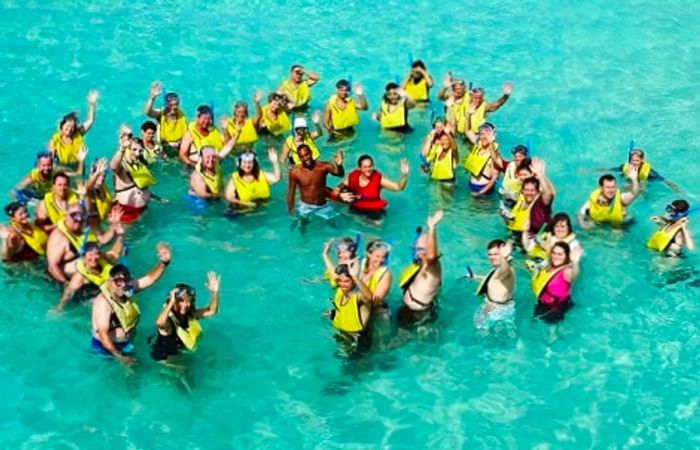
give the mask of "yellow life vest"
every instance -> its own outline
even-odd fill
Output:
[[[540,259],[545,260],[549,257],[547,250],[540,245],[537,241],[533,246],[528,252],[528,258],[533,259]],[[568,245],[576,239],[576,233],[571,233],[563,239],[559,239],[555,238],[553,234],[549,232],[543,232],[540,239],[550,241],[554,239],[558,242],[566,242]]]
[[[414,262],[407,266],[399,277],[399,285],[401,289],[406,289],[412,282],[422,267],[422,263]]]
[[[365,328],[361,320],[360,311],[360,302],[358,298],[359,294],[357,291],[351,293],[344,305],[342,301],[345,295],[339,287],[335,293],[333,304],[335,308],[332,320],[332,324],[335,328],[345,332],[352,333],[360,332]]]
[[[46,251],[48,236],[44,230],[33,223],[27,223],[31,229],[30,233],[26,233],[19,227],[13,227],[21,236],[26,244],[35,252],[39,255],[45,255]]]
[[[429,100],[429,90],[425,76],[416,83],[412,78],[409,78],[405,88],[406,93],[414,100],[418,102],[425,102]]]
[[[624,214],[620,191],[616,190],[614,198],[610,205],[599,205],[598,200],[601,195],[601,189],[599,188],[592,192],[589,198],[589,215],[592,220],[597,223],[608,223],[620,225],[624,219]]]
[[[35,192],[42,198],[51,191],[52,185],[52,181],[53,173],[45,180],[41,179],[39,168],[35,168],[31,170],[30,175],[29,175],[32,181],[32,187]]]
[[[55,151],[55,155],[57,156],[59,164],[64,165],[74,165],[78,163],[77,155],[84,145],[83,135],[79,132],[76,132],[72,137],[72,142],[68,144],[63,141],[61,131],[59,130],[52,136],[52,140]]]
[[[651,172],[652,168],[650,164],[646,161],[644,161],[641,167],[638,172],[638,181],[647,181]],[[622,172],[625,177],[629,177],[629,170],[630,166],[629,161],[623,165]]]
[[[252,119],[247,118],[244,122],[237,140],[236,145],[247,145],[254,144],[258,139],[257,131],[255,129]],[[227,123],[227,131],[230,136],[233,136],[237,130],[233,118],[230,118]]]
[[[647,247],[660,252],[664,252],[673,241],[676,235],[681,230],[682,225],[679,221],[674,223],[668,224],[656,231],[650,238],[647,243]]]
[[[252,201],[269,199],[271,195],[270,186],[262,170],[261,169],[257,180],[250,182],[244,181],[237,171],[233,171],[232,178],[238,199],[242,201]]]
[[[77,272],[79,273],[86,279],[96,286],[100,287],[109,280],[109,272],[113,266],[107,261],[100,257],[99,263],[101,267],[100,273],[95,274],[88,269],[83,258],[81,258],[77,261],[76,268]]]
[[[100,220],[104,221],[111,209],[113,197],[105,182],[101,187],[98,195],[94,195],[93,200]]]
[[[47,215],[52,224],[56,224],[65,217],[66,211],[59,208],[55,201],[53,192],[48,192],[44,197],[45,208],[47,213]],[[76,193],[70,190],[66,201],[66,205],[73,203],[77,203],[79,199]]]
[[[506,168],[502,182],[503,187],[508,193],[515,194],[519,193],[522,187],[522,181],[517,177],[516,173],[516,166],[515,162],[510,162]]]
[[[376,290],[382,278],[388,270],[388,267],[382,266],[374,271],[368,282],[366,284],[370,291],[370,292],[374,293]],[[362,264],[363,268],[367,262],[365,259]]]
[[[209,174],[202,170],[201,163],[201,159],[195,166],[195,171],[197,171],[200,175],[210,193],[216,195],[223,191],[223,178],[220,166],[217,162],[215,165],[215,171],[214,175]]]
[[[182,140],[188,128],[185,114],[180,110],[177,111],[177,119],[174,121],[168,118],[165,113],[161,114],[159,125],[159,133],[160,141],[172,144],[177,144]]]
[[[64,220],[60,220],[57,224],[57,228],[62,232],[72,246],[76,253],[79,253],[82,247],[85,240],[85,236],[83,232],[78,236],[74,235],[67,227]],[[87,242],[97,242],[97,237],[91,229],[87,236]]]
[[[203,332],[202,328],[198,320],[191,318],[188,319],[188,326],[186,329],[182,327],[180,323],[174,314],[170,313],[169,317],[174,325],[177,336],[187,349],[191,351],[195,349],[198,341]]]
[[[491,151],[483,149],[480,140],[472,148],[465,160],[464,167],[469,173],[473,177],[478,179],[483,176],[483,173],[488,163],[491,159]],[[490,145],[494,145],[494,151],[498,151],[498,144],[495,142]],[[484,154],[481,152],[487,152]]]
[[[144,164],[139,161],[129,163],[122,159],[123,166],[127,171],[133,183],[140,189],[146,189],[156,183],[156,179],[146,164]]]
[[[192,155],[200,151],[203,147],[207,146],[215,148],[219,152],[224,145],[223,140],[219,132],[215,127],[211,126],[208,129],[208,134],[205,136],[199,132],[196,121],[194,121],[189,124],[188,130],[192,138],[192,145],[189,151],[189,155]],[[191,151],[193,146],[196,151]]]
[[[134,297],[130,297],[123,303],[114,300],[105,283],[100,286],[100,290],[111,307],[113,312],[122,328],[125,333],[129,333],[138,323],[140,316],[140,310]]]
[[[476,296],[487,295],[487,288],[488,283],[495,272],[496,272],[497,268],[492,268],[489,272],[481,281],[477,287],[477,288],[475,292]]]
[[[158,142],[154,142],[154,146],[151,148],[147,148],[144,144],[143,153],[144,158],[147,164],[151,165],[156,163],[159,155],[162,151],[162,147]]]
[[[294,165],[301,165],[301,160],[298,154],[298,147],[295,141],[295,136],[288,136],[285,141],[289,150],[289,154],[293,161]],[[317,161],[320,157],[320,152],[313,139],[308,135],[304,137],[303,143],[309,147],[312,153],[312,158]]]
[[[486,122],[486,101],[484,100],[474,113],[471,117],[471,132],[477,133],[480,126]],[[468,106],[465,110],[465,119],[466,117],[466,112],[469,108]]]
[[[328,104],[330,112],[333,129],[337,131],[348,129],[353,127],[359,123],[359,118],[354,99],[348,96],[345,100],[346,103],[343,109],[339,108],[337,104],[337,94],[330,97]]]
[[[295,108],[299,108],[304,106],[310,101],[311,97],[311,93],[310,88],[306,80],[301,81],[296,87],[293,87],[291,81],[287,79],[282,81],[282,89],[284,93],[290,100],[294,102]]]
[[[407,124],[405,102],[402,98],[399,103],[393,106],[395,107],[393,111],[390,110],[390,106],[386,101],[382,101],[381,105],[380,124],[383,129],[391,129],[403,127]]]
[[[563,270],[569,267],[568,265],[564,265],[550,271],[545,268],[537,271],[532,275],[531,286],[533,292],[538,300],[545,288],[554,277],[556,275]]]
[[[539,197],[539,193],[529,205],[525,206],[526,201],[524,195],[520,193],[517,201],[511,212],[513,219],[508,221],[506,225],[510,230],[520,232],[526,231],[527,223],[529,219],[531,209]]]
[[[431,163],[431,178],[435,180],[451,180],[455,178],[453,162],[453,150],[449,149],[447,153],[444,157],[440,158],[443,152],[443,147],[439,144],[433,144],[426,157],[427,161]]]
[[[281,135],[291,130],[292,125],[289,117],[287,113],[283,110],[279,110],[275,119],[269,118],[268,113],[269,105],[266,105],[261,108],[262,112],[262,117],[266,128],[272,136],[276,136]]]

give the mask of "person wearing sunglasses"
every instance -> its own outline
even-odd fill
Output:
[[[38,203],[36,209],[36,225],[44,229],[45,232],[49,233],[54,229],[61,219],[65,217],[68,204],[78,202],[78,195],[70,186],[70,180],[67,174],[59,171],[54,173],[52,183],[51,191],[45,194],[43,201]]]
[[[303,144],[307,145],[312,151],[312,158],[316,160],[320,158],[320,151],[316,145],[315,141],[321,137],[323,133],[320,124],[320,112],[315,110],[312,116],[312,122],[314,125],[314,130],[310,132],[305,118],[301,117],[294,118],[294,133],[286,138],[281,151],[281,160],[285,161],[294,166],[302,164],[298,154],[298,147]]]
[[[45,255],[48,237],[44,230],[30,221],[28,210],[24,204],[16,201],[14,201],[5,206],[5,211],[10,219],[10,226],[0,225],[0,238],[2,238],[2,258],[5,263],[12,263],[37,260]]]
[[[52,278],[61,283],[66,283],[76,270],[76,261],[87,242],[97,242],[102,245],[106,245],[123,232],[121,225],[122,211],[120,207],[116,206],[111,209],[109,216],[110,224],[106,231],[102,231],[88,227],[88,219],[87,212],[80,203],[69,203],[66,216],[58,222],[55,229],[49,234],[46,251],[48,271]]]
[[[277,153],[273,147],[268,148],[268,158],[273,167],[273,172],[268,172],[261,169],[259,162],[255,153],[251,152],[245,152],[240,154],[237,158],[237,170],[233,172],[225,190],[225,197],[232,207],[237,208],[254,208],[260,203],[268,200],[271,196],[271,191],[270,186],[278,183],[281,179],[281,171]]]
[[[181,142],[179,153],[179,159],[188,166],[194,167],[199,160],[201,155],[201,150],[206,147],[212,147],[220,153],[224,153],[224,142],[219,131],[214,125],[214,113],[212,108],[206,105],[202,105],[197,108],[196,119],[189,124],[186,132]],[[228,141],[225,145],[232,148],[235,144],[235,142]],[[230,148],[226,153],[230,152]]]
[[[397,326],[404,328],[411,328],[434,320],[436,316],[436,298],[442,282],[442,271],[439,259],[440,255],[438,248],[436,228],[438,224],[442,219],[444,214],[442,210],[438,210],[433,215],[428,217],[426,225],[427,233],[422,234],[420,227],[413,245],[413,261],[402,273],[399,279],[399,285],[403,292],[402,296],[403,304],[396,313]]]
[[[150,353],[153,360],[168,363],[175,357],[184,351],[194,351],[202,334],[202,328],[198,321],[202,319],[212,317],[217,314],[219,306],[221,277],[211,270],[207,275],[206,287],[210,295],[209,304],[203,308],[197,308],[196,301],[196,291],[192,286],[182,283],[177,284],[170,292],[165,304],[156,320],[157,334],[148,341],[153,345]]]
[[[619,166],[607,170],[609,170],[621,173],[625,178],[629,178],[629,173],[630,167],[634,167],[637,169],[638,179],[639,182],[652,181],[661,181],[674,191],[679,191],[678,186],[658,173],[645,158],[645,151],[638,148],[634,148],[629,151],[627,162]]]
[[[78,118],[77,113],[73,112],[66,115],[61,119],[58,130],[49,140],[47,146],[47,151],[57,160],[59,165],[63,166],[70,169],[74,168],[79,164],[78,154],[85,148],[84,137],[90,130],[94,123],[96,115],[96,106],[99,95],[98,91],[92,90],[87,93],[88,108],[87,119],[82,124],[78,124]]]
[[[107,281],[100,286],[100,294],[95,297],[92,304],[92,348],[96,353],[104,355],[111,355],[122,362],[128,364],[133,364],[135,360],[130,354],[135,349],[132,343],[140,316],[140,311],[134,294],[150,287],[161,278],[171,261],[171,250],[167,244],[160,243],[156,246],[159,262],[144,276],[135,280],[131,276],[129,269],[120,263],[110,269]]]
[[[337,214],[333,207],[327,202],[326,187],[328,174],[343,178],[345,171],[343,166],[344,156],[342,151],[336,152],[334,163],[313,160],[310,148],[303,143],[297,150],[302,164],[293,168],[289,172],[289,181],[287,193],[287,201],[288,211],[291,216],[298,215],[303,227],[307,224],[311,216],[316,216],[331,222]],[[299,189],[300,199],[295,208],[295,196],[297,188]]]
[[[181,143],[187,131],[188,122],[185,114],[180,108],[180,100],[178,94],[174,92],[170,92],[165,95],[164,105],[162,109],[154,109],[154,100],[162,94],[162,85],[158,82],[153,82],[150,90],[150,94],[144,106],[144,111],[146,115],[158,121],[159,125],[159,139],[165,153],[170,157],[176,156],[179,152]]]
[[[478,130],[478,135],[468,129],[466,133],[468,141],[474,144],[465,158],[464,166],[470,178],[469,186],[472,196],[476,197],[480,197],[488,195],[492,193],[500,172],[492,157],[493,152],[498,152],[499,146],[495,140],[496,136],[495,127],[489,123],[483,123]]]
[[[409,72],[403,82],[402,86],[408,96],[418,103],[429,103],[429,93],[430,89],[434,84],[433,80],[422,60],[415,60],[412,64]]]
[[[639,194],[638,172],[636,167],[630,166],[628,175],[631,182],[631,189],[626,192],[622,192],[618,189],[616,178],[610,174],[606,174],[600,177],[598,181],[599,187],[592,192],[586,202],[581,208],[577,216],[579,224],[582,228],[590,229],[597,224],[602,224],[607,223],[615,227],[620,227],[629,221],[628,212],[629,207]]]
[[[127,224],[136,221],[146,210],[151,197],[150,187],[156,183],[156,179],[150,170],[144,156],[143,141],[139,138],[135,138],[128,127],[121,126],[119,136],[119,148],[112,157],[110,165],[113,175],[115,194],[114,205],[120,205],[123,212],[122,221]]]
[[[475,328],[483,330],[487,330],[498,323],[513,324],[515,315],[515,304],[513,298],[515,287],[515,271],[511,264],[512,256],[513,242],[496,239],[489,242],[487,246],[487,254],[491,269],[485,276],[474,275],[469,267],[466,278],[480,281],[475,293],[476,296],[483,296],[484,300],[481,307],[476,313],[474,318]]]
[[[288,107],[290,111],[302,111],[307,108],[311,99],[311,92],[310,88],[320,81],[320,77],[317,73],[308,71],[301,65],[296,64],[291,66],[289,78],[283,81],[277,91],[278,93],[287,97],[288,101]]]
[[[385,91],[380,104],[380,112],[373,114],[373,119],[378,121],[382,129],[390,131],[405,133],[413,131],[408,122],[408,111],[416,106],[416,103],[397,83],[391,82],[385,86]]]
[[[46,194],[50,192],[53,184],[53,177],[56,172],[54,168],[54,159],[52,154],[47,151],[42,151],[37,154],[35,166],[14,188],[14,196],[19,201],[28,201],[32,199],[42,200]],[[69,170],[63,172],[69,177],[79,177],[83,175],[84,167],[84,161],[88,150],[84,148],[79,151],[77,156],[78,162],[78,166],[75,171]]]
[[[343,79],[336,82],[336,93],[330,97],[325,106],[323,116],[324,125],[329,133],[329,141],[336,141],[353,137],[355,132],[355,126],[359,124],[360,120],[358,110],[366,111],[370,108],[364,94],[364,89],[359,83],[355,83],[352,87],[348,80]],[[357,101],[351,96],[352,91],[357,97]]]
[[[650,238],[647,243],[647,247],[658,252],[664,253],[669,256],[679,257],[684,247],[690,251],[694,251],[695,245],[693,238],[688,226],[689,220],[688,216],[692,211],[688,202],[683,199],[677,199],[667,205],[663,216],[653,216],[651,220],[660,227]]]

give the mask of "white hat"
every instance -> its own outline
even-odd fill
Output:
[[[307,123],[307,122],[304,117],[299,117],[294,119],[294,129],[301,128],[308,128]]]

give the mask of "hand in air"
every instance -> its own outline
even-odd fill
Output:
[[[344,159],[344,151],[341,150],[336,153],[334,158],[336,165],[340,166],[343,165]]]
[[[638,169],[636,166],[630,165],[628,171],[628,176],[630,179],[631,180],[637,181],[638,179]]]
[[[442,82],[444,87],[450,87],[452,83],[452,76],[451,72],[448,72],[443,78]]]
[[[262,91],[259,90],[254,92],[253,99],[254,103],[259,103],[263,96]]]
[[[315,124],[319,124],[320,122],[321,117],[321,113],[319,110],[315,110],[312,115],[312,122]]]
[[[207,273],[207,278],[206,287],[211,293],[219,292],[220,288],[221,278],[222,277],[212,270]]]
[[[400,161],[400,171],[401,175],[407,176],[409,173],[409,164],[407,159],[403,157]]]
[[[570,258],[573,263],[579,263],[580,260],[583,254],[583,250],[580,246],[576,246],[571,248],[570,253]]]
[[[228,117],[224,115],[219,118],[219,126],[222,130],[226,130],[228,125]]]
[[[0,237],[2,240],[6,240],[8,237],[10,233],[9,227],[3,224],[4,225],[0,225]]]
[[[333,246],[334,240],[330,239],[332,240],[329,240],[324,243],[323,252],[325,254],[329,254]]]
[[[84,197],[87,193],[87,189],[84,182],[78,181],[76,183],[75,193],[76,192],[80,198]]]
[[[433,215],[428,217],[427,221],[427,225],[428,229],[431,229],[435,227],[442,219],[444,215],[444,214],[443,210],[437,210]]]
[[[79,162],[83,162],[88,152],[88,151],[87,147],[83,145],[77,154],[76,157],[77,158]]]
[[[363,96],[364,94],[364,89],[360,83],[355,83],[353,87],[353,91],[355,95],[359,96]]]
[[[513,88],[513,86],[511,82],[510,81],[503,84],[502,90],[503,94],[508,96],[511,95]]]
[[[540,158],[534,157],[536,158],[532,158],[531,167],[533,174],[540,176],[544,175],[546,170],[546,165],[544,161]]]
[[[158,260],[167,265],[171,260],[171,250],[169,245],[161,242],[156,245]]]
[[[87,100],[89,104],[94,105],[95,105],[99,97],[99,92],[96,90],[90,90],[88,93]]]
[[[268,156],[268,158],[273,164],[277,162],[278,162],[279,158],[277,153],[274,147],[269,147],[267,152]]]
[[[509,239],[505,244],[500,247],[500,253],[503,258],[507,258],[511,255],[513,247],[513,241]]]
[[[160,83],[161,82],[156,81],[151,84],[150,92],[150,96],[153,98],[160,96],[162,92],[162,87]]]

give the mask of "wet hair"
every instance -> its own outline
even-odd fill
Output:
[[[516,167],[516,174],[520,172],[522,170],[527,170],[531,172],[531,163],[532,163],[531,159],[526,157],[526,158],[521,161]]]
[[[357,242],[353,239],[349,237],[345,236],[336,240],[335,243],[336,247],[345,246],[347,247],[353,257],[355,257],[357,249]]]
[[[66,173],[62,171],[55,172],[52,178],[52,184],[56,185],[56,180],[59,178],[64,178],[68,183],[69,181],[69,177]]]
[[[423,61],[419,59],[417,60],[415,60],[411,66],[413,68],[420,68],[424,70],[427,70],[425,65]]]
[[[529,177],[522,182],[522,186],[523,188],[528,184],[534,185],[537,190],[539,191],[540,187],[540,183],[538,179],[534,177]]]
[[[185,294],[189,295],[191,299],[190,306],[185,316],[189,319],[195,317],[196,307],[196,291],[191,285],[184,283],[177,283],[175,286],[175,298],[178,299],[182,297],[184,293]],[[176,316],[180,316],[179,312],[174,309],[173,312]]]
[[[7,215],[11,218],[12,218],[17,211],[21,208],[24,208],[25,206],[22,202],[16,201],[10,203],[5,206],[5,211]]]
[[[243,101],[237,101],[234,105],[234,111],[239,108],[243,107],[245,110],[247,116],[249,112],[249,108],[247,103]]]
[[[335,274],[341,276],[345,276],[349,278],[353,278],[352,277],[349,266],[346,264],[339,264],[335,269]]]
[[[570,234],[573,230],[573,228],[570,216],[567,214],[562,212],[560,213],[556,213],[547,224],[544,231],[554,234],[554,228],[557,223],[562,221],[566,223]]]
[[[682,213],[688,211],[688,210],[690,206],[688,202],[686,200],[682,199],[678,199],[670,203],[675,209],[678,212]]]
[[[371,156],[367,154],[362,154],[358,159],[357,163],[358,167],[361,167],[363,161],[368,160],[374,165],[374,161],[372,157]]]
[[[514,146],[511,152],[514,156],[517,153],[523,153],[526,157],[529,156],[529,150],[527,146],[521,144],[517,144],[519,145]]]
[[[125,265],[121,264],[117,264],[111,268],[109,272],[109,276],[110,278],[114,278],[120,275],[130,279],[131,278],[131,274],[129,270]]]
[[[62,128],[67,121],[72,121],[76,123],[76,129],[78,124],[78,119],[77,114],[76,112],[72,112],[65,115],[61,118],[59,128]]]
[[[178,101],[179,103],[179,97],[177,93],[173,92],[170,92],[165,95],[165,102],[168,103],[172,101]]]
[[[604,182],[609,181],[616,182],[616,178],[611,174],[605,174],[600,177],[598,183],[600,187],[603,187]]]
[[[390,82],[386,84],[385,88],[385,92],[389,93],[388,92],[391,90],[400,88],[398,87],[400,86],[396,83],[394,82]]]
[[[349,89],[350,88],[350,84],[348,80],[344,79],[342,79],[338,81],[335,86],[338,88],[345,87]]]
[[[144,132],[151,130],[155,132],[157,131],[157,127],[156,124],[151,121],[145,121],[140,127],[141,131]]]
[[[209,115],[213,117],[213,112],[211,107],[207,105],[201,105],[197,108],[196,112],[197,116],[205,115],[205,114]]]
[[[82,252],[84,254],[91,251],[98,250],[99,252],[100,248],[100,247],[98,243],[96,242],[89,242],[87,243],[86,243]]]
[[[506,243],[505,241],[501,239],[494,239],[489,242],[487,246],[487,250],[489,250],[493,248],[499,248],[507,244]]]
[[[295,69],[303,69],[303,66],[298,64],[291,65],[290,72],[297,70]]]
[[[268,95],[268,103],[276,100],[281,102],[285,100],[285,96],[281,95],[280,94],[276,92],[273,92]]]
[[[566,257],[564,264],[568,264],[571,262],[570,255],[571,250],[569,244],[563,241],[559,241],[554,244],[550,250],[550,256],[552,251],[555,247],[558,247],[562,249],[565,253]],[[550,262],[551,260],[551,255],[550,257]]]

